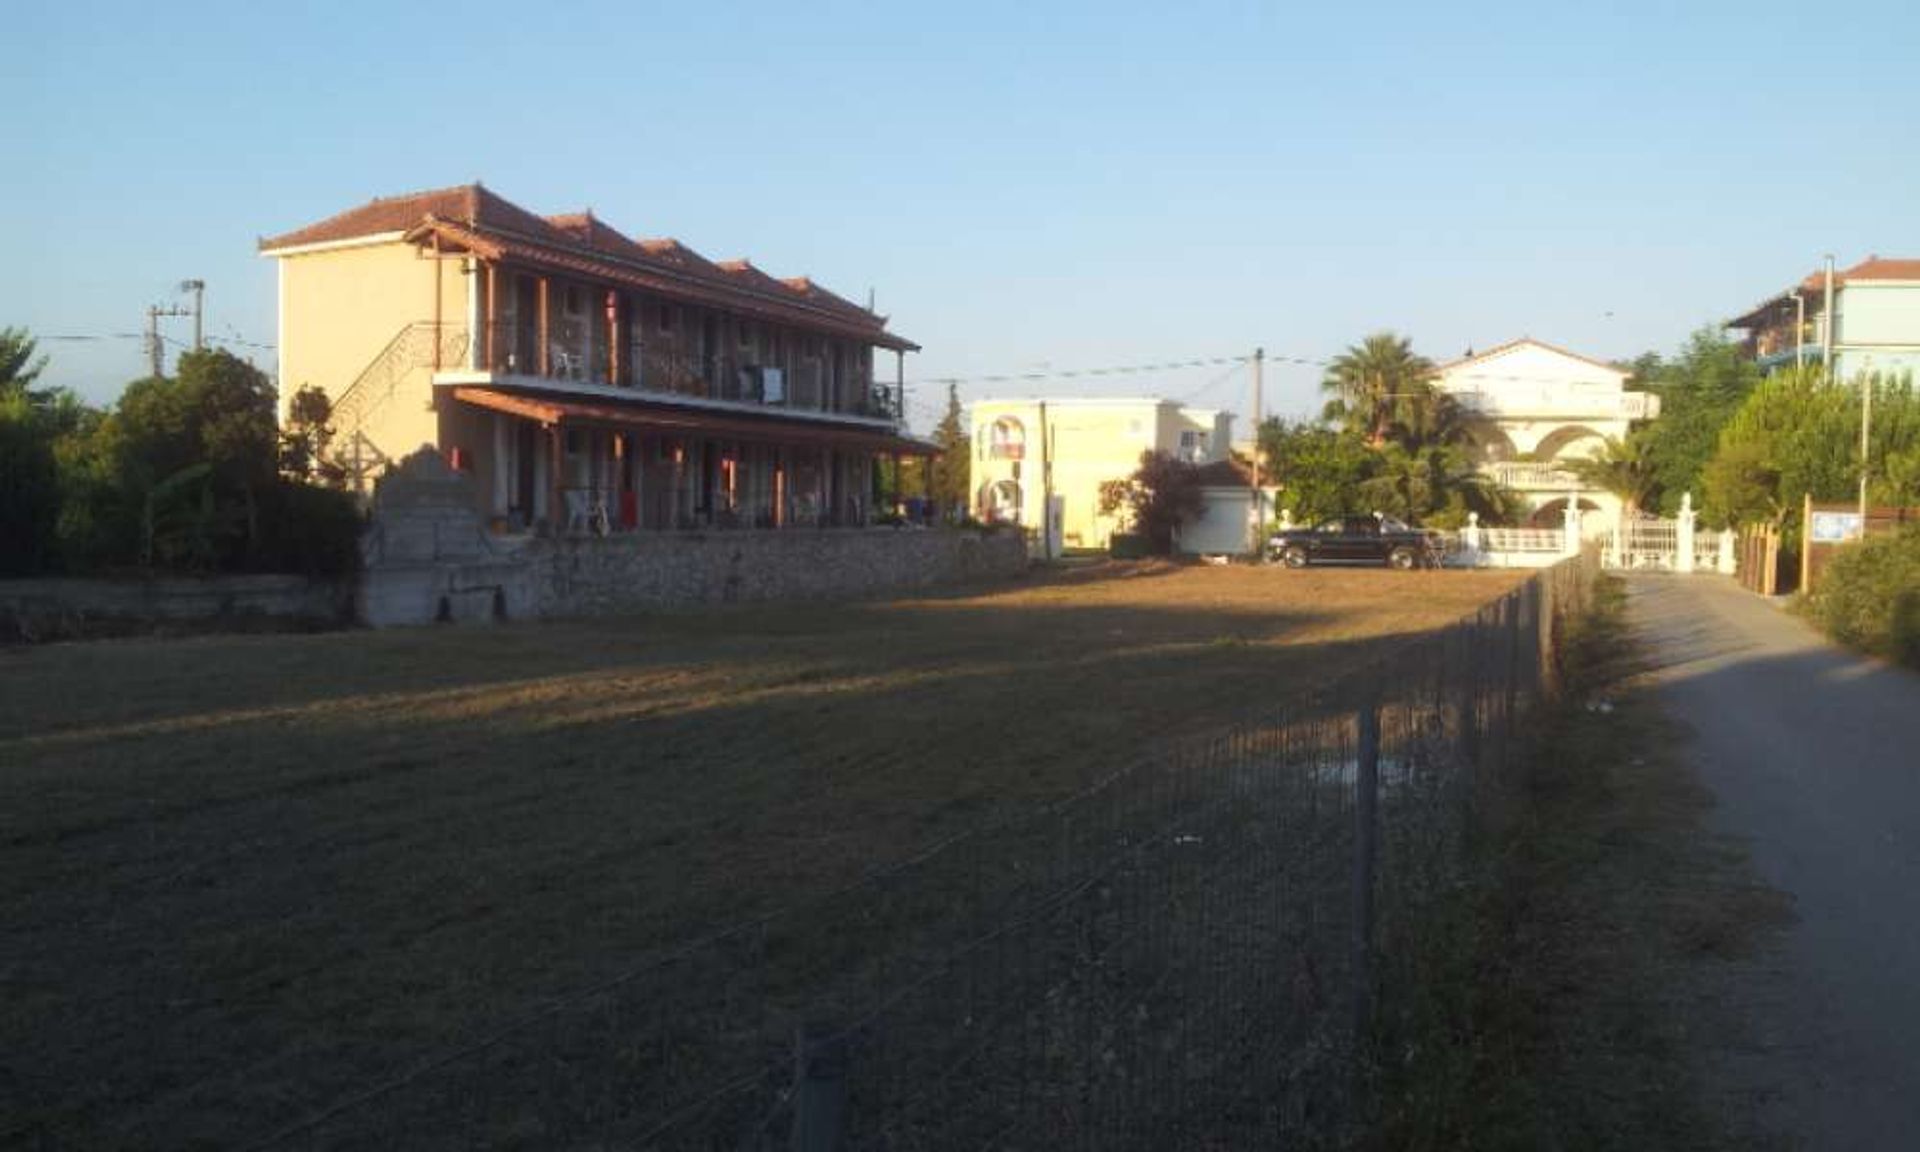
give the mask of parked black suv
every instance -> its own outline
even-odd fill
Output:
[[[1438,567],[1442,556],[1442,543],[1436,534],[1410,527],[1393,518],[1367,515],[1332,517],[1309,528],[1290,529],[1270,536],[1267,547],[1267,559],[1283,563],[1290,568],[1301,568],[1314,563],[1382,563],[1393,568]]]

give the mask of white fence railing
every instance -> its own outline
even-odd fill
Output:
[[[1581,539],[1577,520],[1562,528],[1481,528],[1474,517],[1466,528],[1446,535],[1444,554],[1448,566],[1523,568],[1546,567],[1564,556],[1576,554],[1585,543],[1599,546],[1605,568],[1620,570],[1733,573],[1736,540],[1732,532],[1695,531],[1689,500],[1678,519],[1634,518]]]

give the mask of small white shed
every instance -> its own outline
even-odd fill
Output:
[[[1175,551],[1189,555],[1241,555],[1255,552],[1255,507],[1252,497],[1252,476],[1250,467],[1236,458],[1209,463],[1200,468],[1203,515],[1180,526],[1175,541]],[[1269,530],[1275,524],[1277,487],[1261,487],[1261,503]]]

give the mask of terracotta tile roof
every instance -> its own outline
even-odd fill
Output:
[[[478,183],[380,198],[295,231],[260,240],[261,251],[311,244],[338,241],[412,229],[428,217],[460,221],[474,227],[517,233],[529,237],[558,241],[566,239],[566,234],[542,218],[518,207]]]
[[[679,299],[748,312],[779,322],[824,328],[890,348],[918,350],[913,342],[885,331],[886,319],[815,285],[805,277],[783,280],[769,276],[744,259],[717,265],[674,239],[634,240],[587,211],[544,217],[534,215],[476,183],[374,200],[311,225],[259,241],[262,252],[399,232],[416,243],[434,234],[458,240],[491,259],[507,258],[604,277]]]
[[[1852,280],[1920,280],[1920,259],[1884,258],[1873,255],[1853,267],[1835,271],[1835,284],[1840,285]],[[1802,291],[1824,292],[1825,276],[1823,268],[1807,276],[1798,287]]]
[[[1196,477],[1200,486],[1214,488],[1249,488],[1253,480],[1251,466],[1237,458],[1230,458],[1210,462],[1198,467]],[[1273,478],[1265,477],[1268,482]]]

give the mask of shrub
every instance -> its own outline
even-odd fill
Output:
[[[34,414],[23,396],[0,396],[0,576],[32,575],[49,568],[54,554],[55,533],[60,509],[57,465],[51,443],[38,427]]]
[[[357,571],[360,561],[359,538],[365,522],[355,497],[343,491],[294,481],[283,481],[271,490],[261,528],[261,548],[255,564],[259,570],[302,574],[312,577],[346,576]]]
[[[1819,588],[1808,598],[1811,615],[1829,635],[1839,642],[1920,668],[1920,524],[1842,549],[1824,573]]]

